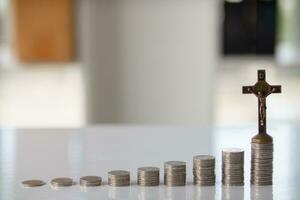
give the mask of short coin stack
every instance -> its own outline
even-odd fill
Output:
[[[265,144],[251,143],[251,184],[258,185],[272,185],[273,162],[273,143]]]
[[[237,148],[226,148],[228,149],[223,149],[222,154],[222,181],[223,185],[228,186],[240,186],[244,185],[244,150]]]
[[[186,183],[186,164],[185,162],[177,161],[169,161],[164,163],[164,184],[168,186],[184,186]]]
[[[112,171],[108,172],[108,184],[111,186],[129,186],[130,184],[130,172],[121,170],[114,170],[116,171]]]
[[[138,185],[143,186],[155,186],[159,185],[159,168],[155,167],[140,167],[142,168],[138,168],[138,175],[137,173],[138,178],[137,179]]]
[[[65,187],[72,186],[74,184],[73,179],[65,177],[59,177],[61,178],[56,178],[51,180],[51,185],[56,188],[59,187]]]
[[[193,156],[193,168],[194,184],[200,186],[210,186],[215,185],[215,158],[214,156],[204,155]]]
[[[85,187],[96,186],[100,186],[102,181],[102,178],[97,176],[83,176],[85,177],[81,177],[80,180],[80,186]]]

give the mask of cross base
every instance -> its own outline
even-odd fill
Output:
[[[251,139],[251,143],[264,144],[269,144],[273,143],[273,138],[269,135],[266,133],[260,133],[256,135]]]

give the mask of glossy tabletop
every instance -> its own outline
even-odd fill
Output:
[[[267,131],[274,137],[274,182],[273,186],[254,187],[249,184],[250,164],[250,145],[251,137],[257,132],[255,124],[239,126],[193,127],[149,126],[102,126],[77,129],[24,129],[2,128],[0,132],[0,200],[48,200],[52,199],[59,200],[65,200],[69,199],[76,200],[87,199],[91,200],[116,199],[145,199],[153,200],[160,199],[179,200],[190,199],[201,200],[220,199],[225,200],[229,199],[296,200],[300,200],[300,126],[293,124],[272,124]],[[245,187],[222,187],[221,182],[221,149],[227,147],[240,147],[245,149]],[[192,185],[192,157],[199,154],[211,154],[216,156],[216,185],[212,187],[200,187]],[[187,161],[187,186],[181,187],[167,187],[163,185],[163,163],[170,160]],[[56,190],[50,187],[49,183],[52,178],[64,176],[71,177],[78,182],[79,178],[88,175],[100,175],[104,181],[103,186],[84,189],[77,185]],[[161,185],[157,187],[141,187],[136,185],[136,178],[137,168],[143,166],[156,166],[161,168]],[[130,170],[132,186],[115,188],[107,185],[107,172],[116,169]],[[27,179],[42,179],[48,183],[44,186],[37,188],[23,188],[21,182]]]

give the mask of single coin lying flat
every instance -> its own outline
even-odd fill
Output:
[[[38,187],[42,186],[46,184],[44,181],[40,180],[26,180],[22,182],[22,185],[27,188],[34,187]]]

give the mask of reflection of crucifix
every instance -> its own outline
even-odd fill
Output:
[[[265,70],[258,70],[258,79],[257,83],[253,86],[243,86],[243,93],[246,94],[252,93],[253,94],[258,98],[258,115],[259,121],[258,119],[259,134],[266,134],[266,97],[271,94],[274,93],[281,93],[281,86],[277,85],[269,85],[265,80],[266,76],[265,74]]]

